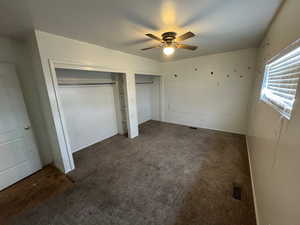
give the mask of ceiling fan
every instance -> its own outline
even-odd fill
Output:
[[[175,48],[179,48],[183,49],[192,50],[192,51],[197,49],[197,46],[192,45],[188,45],[179,43],[180,42],[193,37],[195,36],[195,34],[191,32],[188,32],[178,37],[175,37],[178,35],[174,32],[166,32],[161,35],[163,37],[161,38],[149,33],[145,35],[151,38],[160,42],[160,44],[153,46],[141,49],[142,51],[151,49],[158,48],[162,47],[165,55],[170,55],[174,53],[175,49]]]

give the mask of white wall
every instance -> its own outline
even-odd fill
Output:
[[[138,121],[139,124],[143,123],[152,119],[152,85],[150,84],[137,84],[136,89],[137,101]]]
[[[212,129],[245,134],[247,126],[247,112],[250,93],[253,81],[256,56],[256,49],[246,49],[237,51],[205,56],[172,62],[163,64],[165,100],[164,98],[165,112],[165,121],[192,126]]]
[[[17,64],[17,57],[20,51],[19,50],[19,44],[21,44],[17,42],[7,38],[0,37],[0,60],[1,62],[5,62]]]
[[[71,168],[71,164],[66,164],[61,162],[68,162],[69,155],[63,155],[63,161],[61,157],[61,152],[67,152],[66,149],[63,130],[61,126],[56,100],[55,90],[53,88],[50,68],[49,65],[49,59],[58,61],[62,61],[87,66],[94,66],[104,68],[118,72],[126,72],[125,83],[127,87],[125,92],[128,114],[127,118],[129,126],[128,127],[130,137],[134,137],[138,135],[135,87],[135,73],[154,74],[159,74],[160,68],[158,63],[152,60],[132,55],[90,44],[40,31],[35,31],[35,37],[37,41],[38,52],[35,52],[39,57],[41,64],[40,68],[36,67],[36,72],[42,79],[39,80],[39,87],[47,86],[44,90],[40,88],[43,106],[43,110],[47,123],[47,128],[50,133],[51,142],[51,146],[54,153],[54,160],[57,167],[64,171],[69,171]]]
[[[249,122],[249,127],[247,139],[251,163],[253,180],[255,189],[258,216],[260,225],[296,225],[300,223],[300,181],[299,177],[300,165],[300,92],[298,89],[297,97],[292,117],[290,121],[280,118],[280,114],[268,105],[259,100],[260,91],[263,77],[263,72],[265,63],[284,48],[296,40],[300,38],[300,28],[299,24],[300,16],[300,0],[287,0],[280,11],[270,28],[259,50],[256,78],[252,99],[251,116]]]
[[[136,92],[137,100],[138,120],[139,124],[143,123],[150,120],[160,120],[160,77],[158,76],[144,75],[136,75]]]
[[[87,85],[59,86],[59,93],[65,120],[70,143],[73,152],[77,151],[115,135],[118,133],[118,128],[116,114],[116,110],[114,98],[114,85],[110,84],[106,84],[104,85],[91,86]],[[64,84],[101,83],[110,83],[114,81],[111,73],[74,70],[67,70],[57,69],[56,72],[59,82]]]

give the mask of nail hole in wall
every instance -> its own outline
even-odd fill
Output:
[[[240,75],[240,78],[243,78],[245,76]]]
[[[214,75],[214,72],[211,72],[211,75]]]
[[[227,75],[226,75],[228,79],[230,76],[228,73]]]
[[[173,74],[175,75],[173,76],[177,78],[179,76],[177,74]]]
[[[196,71],[198,71],[198,68],[193,69]]]

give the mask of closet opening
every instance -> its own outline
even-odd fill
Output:
[[[155,120],[160,121],[161,119],[161,77],[156,75],[152,75],[136,74],[135,78],[136,84],[136,95],[137,103],[138,121],[139,125],[146,122],[151,120]]]
[[[55,70],[57,81],[57,89],[60,106],[60,112],[63,118],[64,131],[69,143],[72,153],[79,151],[87,147],[111,137],[118,134],[122,135],[127,133],[127,126],[124,87],[125,74],[112,72],[90,71],[86,70],[70,69],[55,68]]]

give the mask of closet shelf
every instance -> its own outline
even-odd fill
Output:
[[[107,82],[105,83],[58,83],[59,86],[86,86],[84,85],[89,86],[91,86],[96,85],[94,86],[101,85],[111,85],[116,83],[114,82]]]
[[[151,81],[153,82],[138,82],[135,84],[153,84],[155,82]]]

